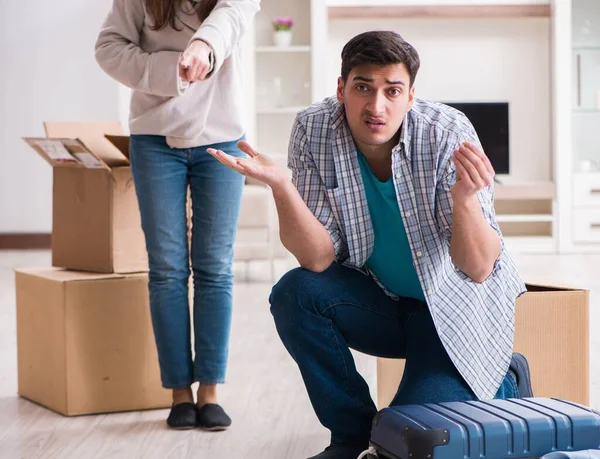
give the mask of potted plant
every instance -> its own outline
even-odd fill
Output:
[[[274,28],[274,32],[273,39],[275,46],[282,47],[290,46],[292,39],[292,32],[291,30],[294,23],[293,19],[289,17],[276,17],[272,22]]]

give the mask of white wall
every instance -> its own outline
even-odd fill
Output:
[[[97,65],[94,58],[94,44],[100,27],[113,0],[58,0],[3,1],[0,21],[0,233],[25,232],[51,232],[51,208],[52,170],[21,138],[25,136],[44,136],[42,121],[73,121],[118,120],[118,98],[117,85],[106,76]]]
[[[510,158],[511,178],[527,180],[549,180],[551,176],[551,164],[550,41],[550,20],[543,18],[496,19],[430,19],[334,20],[329,23],[329,38],[328,73],[331,84],[330,93],[334,93],[336,80],[340,72],[340,53],[344,44],[354,36],[366,30],[384,29],[397,31],[418,50],[421,60],[421,67],[416,82],[416,94],[421,98],[452,101],[509,101]]]

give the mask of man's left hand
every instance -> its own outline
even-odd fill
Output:
[[[465,202],[473,198],[477,193],[491,184],[495,176],[495,172],[487,156],[471,142],[464,142],[459,148],[454,151],[453,160],[456,167],[457,180],[451,191],[453,201],[458,202]]]

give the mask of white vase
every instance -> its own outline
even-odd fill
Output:
[[[292,37],[292,32],[288,30],[284,31],[280,31],[275,31],[273,35],[273,37],[274,45],[278,47],[286,47],[291,45]]]

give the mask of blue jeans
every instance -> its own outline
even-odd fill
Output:
[[[321,274],[298,268],[288,272],[274,287],[270,297],[271,309],[279,336],[289,353],[298,365],[314,409],[321,423],[331,431],[332,443],[339,445],[361,443],[365,445],[369,438],[372,420],[377,411],[370,396],[368,386],[355,367],[350,348],[366,354],[382,357],[406,359],[405,373],[391,405],[418,404],[450,401],[473,400],[476,396],[455,368],[441,343],[426,304],[414,299],[394,300],[387,296],[372,278],[352,269],[334,264]],[[515,378],[509,373],[498,391],[497,398],[519,397]]]
[[[237,147],[235,141],[188,149],[175,149],[168,146],[164,136],[132,135],[130,141],[131,164],[149,260],[149,292],[152,321],[157,348],[163,387],[173,389],[189,387],[195,381],[205,384],[220,384],[225,380],[231,322],[233,277],[232,272],[233,248],[236,232],[244,177],[220,163],[205,151],[209,147],[217,148],[237,157],[245,156]],[[193,324],[195,343],[192,357],[188,284],[190,273],[190,260],[193,273],[194,291]],[[186,204],[188,185],[191,192],[193,214],[192,225],[191,256],[188,247]]]

